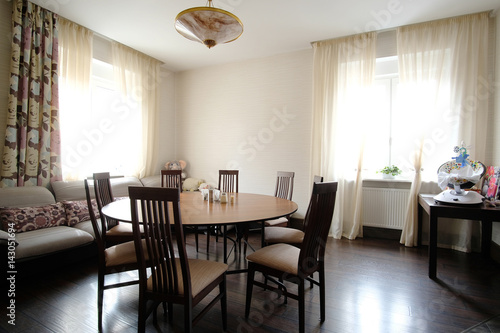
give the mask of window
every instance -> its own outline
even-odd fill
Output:
[[[415,105],[409,105],[408,101],[415,100],[410,97],[420,90],[419,96],[435,96],[436,83],[431,81],[423,81],[410,87],[402,87],[399,82],[398,63],[397,55],[389,57],[377,58],[376,67],[376,74],[373,89],[375,103],[369,112],[375,112],[378,116],[373,124],[378,130],[378,134],[370,137],[367,143],[364,164],[367,177],[373,177],[377,178],[376,171],[387,165],[396,165],[403,170],[403,176],[413,177],[412,154],[419,144],[416,133],[423,130],[419,123],[412,120],[416,118],[423,119],[426,123],[426,131],[430,131],[429,139],[424,143],[424,150],[426,167],[423,171],[423,179],[435,181],[438,167],[443,163],[452,159],[454,145],[459,144],[458,139],[453,133],[457,133],[456,124],[448,119],[451,115],[446,116],[446,110],[450,109],[449,103],[450,97],[449,89],[444,89],[438,94],[438,100],[431,98],[424,98]],[[439,113],[433,105],[438,105]]]
[[[142,132],[140,103],[124,98],[122,94],[116,87],[114,82],[112,65],[105,62],[93,59],[92,67],[91,90],[88,100],[88,106],[75,107],[70,94],[61,89],[61,122],[63,173],[64,179],[81,179],[89,176],[96,172],[108,171],[112,174],[119,175],[132,175],[137,169],[138,159],[137,154],[140,150]]]

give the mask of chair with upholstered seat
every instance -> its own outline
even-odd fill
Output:
[[[288,227],[281,227],[277,226],[270,228],[266,228],[265,231],[264,243],[267,245],[271,244],[280,243],[294,244],[299,247],[302,242],[304,235],[304,231],[299,229]],[[313,183],[319,183],[323,182],[323,176],[314,176]],[[303,229],[306,228],[304,224]]]
[[[161,187],[176,188],[178,188],[182,193],[182,170],[161,170],[160,175],[161,173]]]
[[[294,177],[295,173],[293,172],[278,171],[277,176],[274,196],[283,199],[292,200],[294,183]],[[282,217],[277,219],[269,220],[265,220],[265,227],[272,226],[287,226],[289,222],[289,216],[285,216],[287,217]]]
[[[324,256],[329,231],[333,215],[338,183],[336,181],[326,183],[314,183],[310,202],[305,217],[305,234],[300,248],[290,244],[275,244],[262,248],[247,256],[248,264],[248,272],[245,311],[245,317],[249,318],[253,286],[255,285],[274,290],[279,289],[288,297],[298,300],[299,306],[299,333],[305,332],[305,281],[315,272],[319,272],[320,300],[320,319],[322,323],[326,319],[325,280]],[[255,279],[255,272],[260,272],[265,276],[274,277],[282,281],[286,281],[297,284],[298,293],[294,294],[288,291],[284,285],[280,288],[271,287]]]
[[[173,188],[177,188],[182,193],[182,170],[161,170],[160,175],[161,173],[161,187]],[[184,232],[188,229],[192,229],[195,235],[195,242],[196,250],[198,253],[198,246],[199,242],[198,235],[198,226],[184,226]],[[183,235],[186,236],[186,231]]]
[[[239,191],[239,170],[219,170],[218,187],[219,190],[223,192],[232,193],[238,193]]]
[[[127,286],[140,283],[138,279],[134,279],[123,282],[105,285],[105,276],[112,274],[138,269],[134,241],[123,242],[113,246],[107,245],[106,221],[101,217],[100,221],[96,216],[93,209],[89,187],[87,179],[84,179],[84,184],[91,223],[94,231],[98,253],[98,273],[97,294],[98,316],[98,325],[99,331],[102,331],[103,301],[104,291],[109,289]]]
[[[93,184],[95,193],[95,197],[101,220],[106,229],[106,242],[115,244],[123,242],[132,241],[133,239],[132,227],[130,223],[121,223],[118,221],[107,218],[101,213],[104,206],[114,201],[115,199],[112,192],[110,172],[93,173]]]
[[[219,170],[218,184],[218,188],[221,192],[232,193],[239,193],[239,170]],[[226,244],[228,239],[232,240],[234,244],[232,248],[227,255],[227,250],[228,249],[224,248],[224,259],[227,263],[227,258],[230,254],[235,247],[236,249],[236,244],[240,245],[241,244],[240,240],[242,236],[241,230],[244,229],[244,225],[239,225],[238,228],[235,228],[237,235],[237,240],[234,240],[228,237],[227,236],[227,231],[228,226],[224,225],[221,231],[220,227],[214,227],[217,242],[219,233],[220,231],[224,238],[224,243]],[[238,233],[240,234],[238,237]]]
[[[226,290],[226,274],[228,266],[219,262],[197,259],[188,259],[183,234],[182,220],[180,214],[180,192],[173,188],[149,187],[129,187],[129,195],[131,203],[132,220],[139,272],[139,317],[138,332],[144,332],[147,317],[153,312],[153,320],[156,325],[156,309],[161,302],[167,302],[169,320],[173,322],[173,304],[182,304],[184,308],[184,332],[192,332],[192,326],[219,300],[221,304],[222,321],[223,331],[227,329]],[[193,320],[193,308],[198,304],[218,286],[220,292],[210,296],[211,300]],[[148,269],[146,254],[149,256],[150,269]],[[143,240],[140,230],[143,225]]]

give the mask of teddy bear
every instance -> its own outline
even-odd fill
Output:
[[[183,182],[182,189],[184,191],[197,191],[202,183],[204,183],[204,180],[202,179],[192,178],[188,178]]]
[[[178,160],[174,161],[170,161],[165,164],[165,169],[170,170],[181,170],[183,171],[187,164],[185,161],[181,160]],[[183,180],[184,179],[186,178],[186,174],[183,172],[182,172],[181,176]]]

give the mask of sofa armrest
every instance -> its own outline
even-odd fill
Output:
[[[7,246],[9,245],[9,241],[14,241],[15,246],[19,245],[15,237],[10,237],[13,235],[3,230],[0,230],[0,246]]]

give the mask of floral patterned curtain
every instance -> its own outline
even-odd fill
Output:
[[[58,63],[58,42],[57,15],[46,10],[25,0],[17,0],[13,2],[12,23],[12,49],[10,87],[5,144],[3,151],[3,158],[0,176],[0,183],[1,187],[12,186],[48,186],[51,181],[62,179],[61,174],[60,149],[60,138],[58,114],[58,77],[57,73]]]

